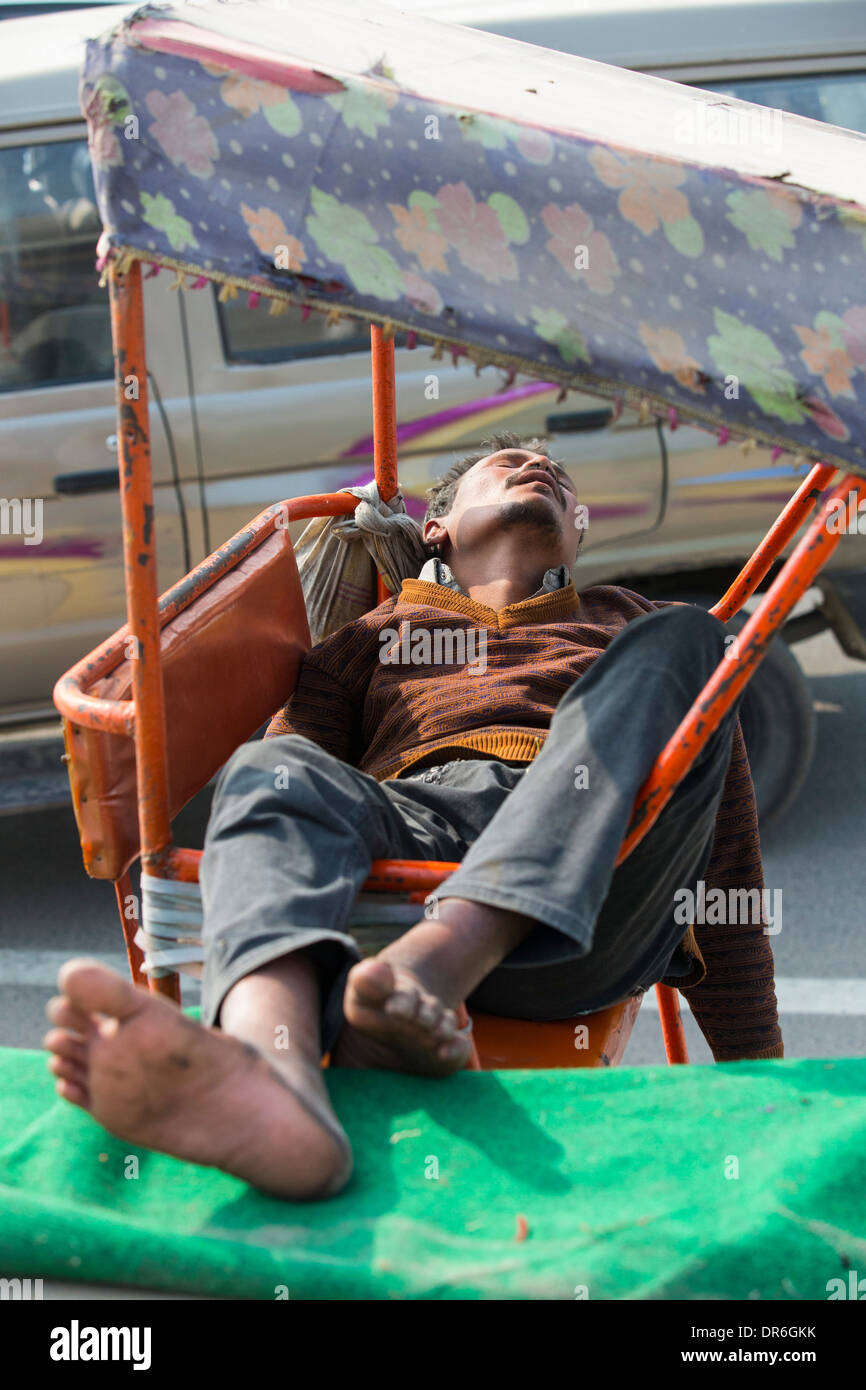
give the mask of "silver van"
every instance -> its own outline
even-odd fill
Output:
[[[42,4],[34,17],[0,19],[0,724],[11,726],[51,715],[50,695],[56,676],[123,622],[124,600],[108,299],[93,269],[99,226],[76,80],[84,42],[127,8]],[[211,287],[176,293],[166,272],[145,283],[160,589],[165,589],[272,500],[369,480],[372,466],[368,338],[355,327],[293,312],[277,318],[238,299],[220,305]],[[397,340],[401,476],[409,505],[419,509],[428,482],[497,427],[553,436],[552,452],[572,470],[591,519],[581,564],[583,584],[615,580],[651,596],[713,603],[792,491],[796,477],[790,457],[771,466],[768,452],[718,446],[711,436],[683,425],[673,432],[626,411],[616,423],[604,402],[574,393],[559,404],[557,388],[521,378],[504,390],[499,373],[439,362]],[[536,6],[456,0],[423,5],[406,0],[401,7],[725,92],[866,132],[866,11],[859,0],[703,4],[567,3]],[[777,643],[749,690],[743,720],[764,817],[788,804],[805,774],[811,750],[813,708],[798,665],[783,642]],[[831,624],[850,655],[866,656],[866,536],[848,535],[840,543],[816,610],[788,624],[789,641]]]

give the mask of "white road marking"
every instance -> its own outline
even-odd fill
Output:
[[[776,978],[776,990],[781,1015],[809,1015],[866,1016],[866,978],[818,978],[781,976]],[[122,953],[88,952],[71,946],[68,950],[30,950],[0,949],[0,987],[28,987],[55,988],[59,967],[69,958],[78,954],[94,959],[117,970],[125,976],[129,973],[126,958]],[[184,975],[181,986],[185,995],[199,988],[199,981]],[[650,990],[644,998],[643,1009],[657,1010],[655,990]],[[685,996],[679,995],[680,1001],[686,1011],[689,1007]]]
[[[126,954],[94,952],[72,946],[65,950],[32,950],[0,949],[0,988],[13,986],[24,987],[55,988],[59,969],[66,961],[75,956],[80,956],[97,961],[116,970],[127,978],[129,969]],[[183,976],[182,989],[185,997],[192,988],[198,990],[199,982],[191,977]]]
[[[780,1015],[816,1015],[855,1016],[866,1015],[866,978],[818,978],[781,976],[776,978],[775,985]],[[644,1009],[657,1009],[655,989],[646,994],[643,1004]],[[680,994],[679,998],[685,1012],[689,1009],[686,996]]]

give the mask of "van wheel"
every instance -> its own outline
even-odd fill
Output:
[[[745,690],[740,708],[740,719],[754,783],[760,824],[767,825],[789,808],[796,798],[809,770],[814,752],[816,724],[811,691],[796,658],[781,635],[775,638]],[[678,599],[709,609],[717,600],[704,595],[685,597],[679,594]],[[729,632],[739,632],[745,624],[749,615],[738,614],[725,625]]]

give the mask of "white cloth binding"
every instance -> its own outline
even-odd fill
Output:
[[[142,922],[134,940],[145,955],[144,972],[156,979],[178,970],[200,979],[204,958],[201,933],[203,917],[199,884],[163,879],[143,872],[141,876]],[[357,897],[349,915],[348,928],[387,925],[411,927],[423,916],[423,906],[392,895],[369,893]]]

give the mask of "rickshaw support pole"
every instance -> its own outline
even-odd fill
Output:
[[[371,361],[373,414],[374,475],[380,498],[389,502],[398,491],[395,366],[393,334],[387,336],[379,325],[371,324]],[[391,596],[380,573],[377,577],[377,596],[379,604]]]
[[[142,968],[145,960],[143,952],[134,939],[140,925],[137,911],[128,912],[130,905],[137,903],[132,888],[130,873],[127,869],[114,884],[118,910],[122,926],[130,973],[134,984],[148,988],[148,978]]]
[[[396,432],[395,370],[393,335],[386,337],[382,328],[371,324],[371,354],[373,409],[374,474],[381,499],[389,502],[398,490]]]
[[[685,1034],[682,1022],[680,998],[676,989],[659,982],[655,987],[666,1057],[669,1064],[687,1064],[689,1059]]]
[[[135,711],[135,739],[139,829],[142,867],[159,872],[171,843],[163,688],[161,664],[154,511],[150,450],[143,302],[140,265],[136,260],[123,274],[110,264],[108,278],[116,380],[118,455],[123,526],[123,547],[132,688]],[[178,998],[177,977],[150,981],[152,990]]]
[[[822,492],[831,483],[836,471],[834,465],[816,464],[788,502],[732,585],[710,612],[725,623],[739,611],[743,604],[755,591],[776,558],[806,519],[819,500]]]

